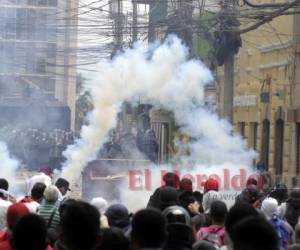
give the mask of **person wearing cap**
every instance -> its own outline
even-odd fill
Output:
[[[71,191],[70,187],[69,189],[70,184],[69,183],[66,179],[62,178],[58,178],[55,184],[55,185],[58,189],[59,190],[58,199],[56,203],[56,206],[59,207],[61,203],[62,203],[65,198],[66,195],[68,191]]]
[[[218,181],[214,178],[210,178],[205,182],[204,187],[204,193],[206,193],[210,191],[214,191],[218,192],[219,190],[219,185]]]
[[[123,205],[121,204],[116,204],[109,206],[105,213],[106,218],[107,216],[108,223],[110,227],[115,227],[119,228],[125,232],[127,231],[130,225],[130,218],[128,209]]]

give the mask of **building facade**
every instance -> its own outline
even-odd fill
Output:
[[[254,165],[257,165],[270,172],[276,177],[272,180],[283,181],[291,185],[295,185],[297,180],[297,176],[300,172],[300,114],[298,110],[300,106],[299,96],[300,92],[299,56],[298,52],[299,34],[299,18],[297,14],[296,16],[285,16],[279,17],[255,30],[242,35],[242,47],[239,52],[235,57],[233,112],[233,123],[235,131],[241,134],[245,139],[249,148],[255,148],[257,155]],[[224,114],[223,104],[224,98],[224,68],[220,66],[217,70],[219,111],[221,116]]]
[[[75,115],[76,75],[76,31],[78,2],[73,0],[0,0],[0,102],[4,104],[17,102],[26,104],[38,99],[42,102],[50,102],[56,105],[64,105],[69,107],[71,112],[70,125],[74,129]]]

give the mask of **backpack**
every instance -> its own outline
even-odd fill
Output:
[[[200,229],[200,235],[201,239],[207,241],[211,243],[218,249],[222,246],[224,245],[224,239],[225,231],[224,227],[219,227],[215,225],[211,225],[213,226],[205,227]]]
[[[289,244],[291,239],[290,234],[287,228],[286,227],[285,223],[283,220],[279,219],[277,215],[273,215],[271,219],[270,220],[271,223],[275,229],[277,233],[279,241],[279,249],[282,250],[286,250]]]

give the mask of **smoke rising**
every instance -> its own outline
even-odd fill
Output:
[[[201,61],[189,59],[187,49],[178,38],[171,36],[161,46],[149,47],[140,44],[118,56],[114,60],[101,62],[98,67],[99,71],[96,77],[89,82],[86,87],[92,97],[94,108],[87,118],[89,124],[82,128],[81,137],[75,144],[67,148],[64,154],[67,159],[63,166],[62,175],[72,181],[76,181],[83,169],[89,161],[95,159],[99,149],[107,139],[108,132],[115,127],[118,113],[124,100],[135,105],[141,97],[145,103],[153,104],[155,107],[173,111],[176,123],[180,126],[182,132],[187,134],[194,140],[189,144],[190,150],[190,155],[187,160],[194,166],[215,166],[226,163],[242,166],[250,166],[255,153],[246,149],[246,145],[240,136],[232,135],[232,126],[225,120],[220,120],[217,115],[209,111],[205,107],[204,86],[213,81],[213,76]]]
[[[17,167],[18,169],[19,162],[15,159],[10,156],[8,149],[5,143],[0,141],[0,163],[1,161],[0,168],[1,176],[2,178],[6,178],[10,183],[14,181],[15,181],[16,173]]]

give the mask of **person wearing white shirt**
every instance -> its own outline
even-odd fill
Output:
[[[42,183],[48,186],[52,184],[52,180],[51,180],[50,176],[49,176],[42,172],[36,174],[26,181],[27,183],[27,195],[29,196],[31,195],[31,191],[35,184],[38,183]]]
[[[58,178],[56,182],[55,181],[55,186],[59,189],[59,193],[57,202],[56,203],[56,207],[59,207],[61,203],[65,200],[67,192],[72,190],[69,188],[70,184],[69,183],[66,179],[62,178]]]
[[[32,201],[25,204],[31,213],[35,213],[37,212],[39,207],[43,200],[44,192],[45,188],[46,190],[46,186],[44,183],[36,182],[31,191],[31,197]]]

